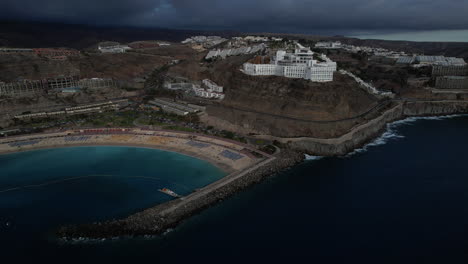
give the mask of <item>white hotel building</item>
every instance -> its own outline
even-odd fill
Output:
[[[223,87],[218,85],[212,81],[208,79],[205,79],[202,81],[203,87],[198,86],[194,86],[193,90],[195,91],[196,96],[205,98],[214,99],[224,99],[225,96]]]
[[[319,60],[314,59],[314,53],[309,49],[297,43],[298,47],[292,54],[282,50],[278,51],[270,64],[259,64],[245,63],[243,66],[243,72],[248,75],[261,76],[275,75],[290,78],[301,78],[313,81],[314,82],[326,82],[333,81],[333,75],[337,68],[337,64],[324,55],[323,54],[319,56]]]
[[[339,41],[335,42],[317,42],[315,46],[316,48],[333,49],[337,49],[342,48],[342,46],[341,42],[337,42]]]
[[[128,50],[132,50],[131,49],[129,46],[125,45],[116,45],[112,46],[98,46],[98,50],[102,53],[124,53]]]

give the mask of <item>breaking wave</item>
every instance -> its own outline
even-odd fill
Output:
[[[385,133],[384,133],[379,137],[374,140],[370,143],[367,144],[361,148],[356,149],[352,152],[344,156],[349,157],[354,155],[368,151],[369,148],[386,144],[390,141],[400,139],[405,137],[397,133],[397,128],[403,125],[408,125],[413,123],[419,120],[441,120],[459,117],[468,116],[467,114],[457,114],[455,115],[436,116],[430,117],[411,117],[401,120],[397,121],[387,124],[387,128]]]
[[[322,156],[315,156],[304,154],[305,156],[304,161],[308,161],[319,160],[323,158]]]

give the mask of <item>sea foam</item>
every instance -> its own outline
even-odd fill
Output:
[[[403,125],[410,125],[419,120],[441,120],[459,117],[468,116],[467,114],[457,114],[453,115],[438,116],[426,117],[411,117],[397,121],[387,124],[387,128],[385,132],[379,137],[375,139],[371,142],[367,144],[360,148],[356,149],[352,152],[344,156],[349,157],[354,155],[368,151],[369,148],[386,144],[387,143],[392,140],[396,140],[404,138],[404,136],[397,133],[397,128]]]
[[[305,156],[304,161],[308,161],[319,160],[323,158],[322,156],[315,156],[304,154]]]

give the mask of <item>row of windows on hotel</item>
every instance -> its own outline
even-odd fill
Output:
[[[282,76],[290,78],[303,78],[322,81],[331,81],[333,78],[333,73],[335,69],[332,67],[313,67],[311,68],[299,66],[283,66],[285,67],[274,65],[262,65],[246,64],[244,66],[244,70],[247,74],[252,75],[275,75]],[[306,71],[310,71],[311,76],[307,76]]]

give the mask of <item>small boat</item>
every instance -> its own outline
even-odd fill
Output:
[[[179,195],[171,190],[166,188],[161,188],[163,189],[158,189],[158,191],[159,191],[166,194],[176,198],[178,198],[183,197]]]

